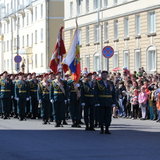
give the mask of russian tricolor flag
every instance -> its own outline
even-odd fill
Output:
[[[69,68],[71,72],[72,79],[77,82],[79,81],[81,72],[80,63],[80,54],[79,39],[79,31],[76,27],[76,29],[74,33],[73,41],[72,42],[69,50],[66,57],[64,58],[63,63],[64,64],[68,65]]]

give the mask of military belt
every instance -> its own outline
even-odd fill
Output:
[[[49,94],[49,92],[43,92],[43,94]]]
[[[2,92],[11,92],[11,90],[7,90],[1,89],[3,90],[0,90]]]
[[[26,93],[28,91],[19,91],[19,93]]]
[[[75,90],[71,90],[71,92],[77,92]]]
[[[37,92],[37,90],[29,90],[32,92]]]
[[[86,97],[94,97],[94,95],[83,95]]]
[[[57,93],[62,94],[63,92],[58,91],[54,91],[54,93]]]
[[[106,98],[112,98],[112,95],[100,95],[97,97]]]

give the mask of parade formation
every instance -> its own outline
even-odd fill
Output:
[[[55,123],[55,127],[62,127],[67,124],[68,119],[71,119],[72,123],[71,127],[81,127],[82,121],[84,118],[85,128],[86,131],[95,131],[96,126],[100,128],[100,133],[110,134],[109,127],[111,123],[111,119],[121,117],[125,118],[145,120],[148,119],[160,122],[160,82],[159,84],[160,74],[157,73],[148,75],[141,67],[139,71],[132,74],[127,69],[123,69],[122,73],[118,72],[108,73],[108,71],[103,71],[99,74],[95,72],[91,73],[86,72],[81,74],[81,79],[77,82],[73,81],[67,72],[64,76],[60,71],[53,75],[53,72],[37,75],[34,73],[25,74],[21,72],[17,74],[9,74],[5,71],[0,76],[0,116],[4,119],[9,119],[12,117],[17,118],[21,121],[29,118],[34,119],[42,119],[44,125],[54,121]]]

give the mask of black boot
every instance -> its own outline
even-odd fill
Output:
[[[105,129],[105,134],[111,134],[110,130],[109,132],[109,127],[107,125]]]
[[[99,128],[101,128],[100,133],[101,134],[105,133],[104,132],[104,128],[103,125]]]

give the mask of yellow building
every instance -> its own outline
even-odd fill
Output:
[[[57,39],[57,34],[60,28],[63,24],[64,14],[64,0],[0,0],[0,72],[6,70],[11,73],[16,73],[16,69],[17,67],[15,61],[14,63],[14,58],[18,53],[23,59],[19,66],[20,70],[23,62],[25,63],[25,72],[35,72],[40,73],[49,71],[49,63],[52,53],[55,44]]]
[[[75,19],[77,19],[80,31],[81,54],[82,64],[82,68],[87,67],[89,71],[109,69],[110,71],[116,67],[126,67],[132,71],[136,70],[140,67],[144,67],[145,70],[149,73],[156,71],[160,72],[160,8],[160,1],[156,0],[92,0],[65,0],[65,17],[64,21],[65,27],[65,38],[66,48],[68,48],[71,41],[72,34],[75,28]],[[102,56],[102,49],[106,46],[112,46],[115,52],[113,57],[109,59],[109,67],[107,67],[107,59]]]

